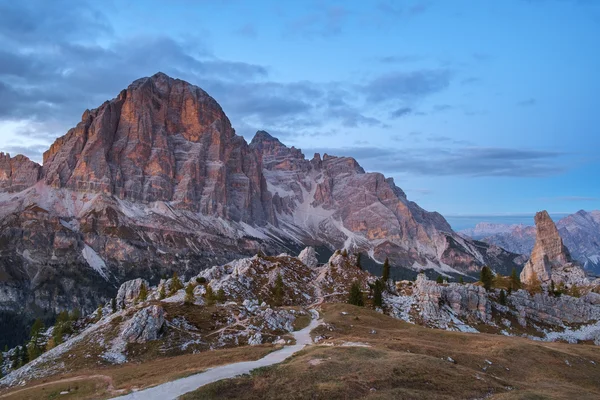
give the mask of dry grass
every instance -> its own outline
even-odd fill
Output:
[[[324,306],[325,320],[329,326],[319,328],[314,334],[327,336],[326,342],[337,346],[312,346],[280,365],[258,370],[251,375],[211,384],[185,396],[185,399],[241,398],[246,399],[347,399],[351,398],[396,399],[452,399],[475,398],[506,399],[600,399],[600,348],[595,346],[537,342],[526,339],[484,334],[469,334],[428,329],[402,322],[366,309],[343,304],[328,304]],[[340,347],[343,342],[367,342],[371,347]],[[350,314],[342,316],[342,310]],[[456,363],[448,361],[448,357],[452,358]]]
[[[127,392],[134,388],[143,388],[153,386],[197,373],[215,366],[259,359],[277,348],[273,346],[265,345],[261,346],[242,347],[203,352],[198,354],[192,354],[163,358],[141,363],[128,363],[123,365],[80,370],[75,373],[54,376],[50,378],[30,382],[22,392],[23,387],[15,388],[5,392],[0,392],[0,396],[7,395],[6,399],[52,399],[55,394],[71,389],[71,393],[67,395],[60,395],[59,398],[107,398],[120,391]],[[74,382],[52,383],[58,381],[72,379],[78,377],[91,377]],[[100,375],[106,379],[91,378]],[[40,384],[49,384],[48,386],[39,387]],[[15,392],[14,396],[9,394]]]

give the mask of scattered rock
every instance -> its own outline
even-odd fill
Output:
[[[146,342],[158,339],[164,324],[164,311],[162,307],[156,305],[152,305],[138,311],[125,325],[120,335],[122,339],[129,343],[146,343]]]

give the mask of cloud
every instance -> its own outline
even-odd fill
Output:
[[[403,117],[411,114],[412,113],[412,109],[409,107],[402,107],[393,111],[390,115],[390,117],[395,119]]]
[[[459,176],[482,177],[541,177],[557,175],[567,170],[563,158],[565,154],[559,152],[491,147],[473,147],[439,148],[424,147],[418,148],[404,148],[400,151],[393,148],[367,147],[356,146],[350,147],[311,149],[306,150],[340,156],[352,156],[367,169],[391,174],[404,173],[425,176]]]
[[[241,36],[251,38],[255,38],[259,35],[258,34],[255,24],[247,23],[235,31],[235,33]]]
[[[535,98],[531,98],[523,100],[522,100],[517,103],[518,106],[527,107],[536,105],[537,102]]]
[[[423,57],[414,55],[389,55],[387,56],[383,56],[376,59],[381,63],[386,64],[394,64],[409,63],[419,61],[423,59]]]
[[[545,201],[555,201],[576,202],[599,201],[600,201],[600,198],[595,197],[581,196],[559,196],[557,197],[548,197],[540,198],[540,200]]]
[[[309,12],[299,16],[295,16],[286,22],[286,34],[295,36],[298,35],[310,37],[317,36],[328,37],[337,35],[341,33],[344,25],[350,14],[349,10],[343,6],[335,5],[328,5],[322,2],[318,2]]]
[[[450,80],[452,75],[450,71],[445,69],[435,69],[431,70],[419,70],[408,72],[395,72],[376,77],[366,84],[363,89],[367,95],[367,100],[376,103],[380,103],[391,99],[412,100],[418,99],[446,89],[450,84]]]

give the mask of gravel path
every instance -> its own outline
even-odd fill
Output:
[[[258,360],[254,361],[240,362],[213,368],[201,373],[146,389],[118,397],[118,399],[141,399],[146,400],[159,399],[163,400],[170,399],[175,399],[184,394],[195,390],[205,385],[221,380],[231,378],[248,373],[257,368],[273,365],[283,361],[306,346],[312,343],[310,332],[321,323],[318,320],[318,313],[313,310],[313,318],[309,326],[299,331],[292,333],[297,343],[294,345],[286,346],[280,350],[273,352]]]

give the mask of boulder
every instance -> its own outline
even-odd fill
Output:
[[[124,282],[120,287],[117,294],[116,300],[119,307],[128,306],[135,303],[139,296],[140,290],[143,283],[148,290],[150,284],[145,280],[141,278],[136,279]]]
[[[157,305],[153,305],[139,310],[124,326],[120,336],[126,343],[146,343],[146,342],[158,339],[162,330],[165,321],[163,308]]]
[[[307,266],[311,268],[314,268],[318,266],[318,261],[316,255],[315,249],[314,248],[309,246],[302,250],[298,256],[298,259],[302,262]]]

